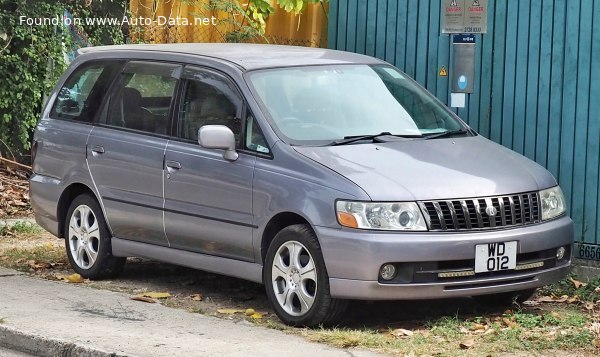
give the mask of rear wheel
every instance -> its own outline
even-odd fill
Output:
[[[73,200],[68,210],[64,227],[65,246],[70,264],[75,271],[85,278],[98,279],[112,277],[121,272],[126,259],[112,256],[111,236],[101,211],[100,207],[95,198],[88,194],[82,194]]]
[[[473,298],[478,302],[485,305],[494,306],[509,306],[515,303],[519,304],[524,302],[530,299],[535,293],[536,289],[531,289],[516,291],[488,295],[474,296]]]
[[[285,228],[278,233],[272,242],[267,253],[263,274],[268,298],[278,316],[284,323],[294,326],[313,326],[334,321],[344,312],[346,305],[346,301],[334,299],[330,296],[329,287],[329,280],[317,238],[309,225],[303,224],[297,224]]]

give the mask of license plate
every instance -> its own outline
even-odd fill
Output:
[[[515,269],[516,265],[517,247],[517,241],[513,241],[507,242],[482,244],[476,245],[475,260],[475,273],[490,272],[495,271]]]

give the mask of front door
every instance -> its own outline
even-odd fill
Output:
[[[256,156],[241,153],[236,161],[228,161],[223,158],[223,150],[203,149],[197,142],[198,129],[205,124],[225,125],[232,129],[238,142],[241,138],[241,118],[243,107],[241,96],[230,80],[221,74],[201,68],[186,67],[183,75],[185,79],[179,112],[177,116],[176,137],[168,143],[165,158],[165,230],[171,247],[213,255],[249,261],[255,260],[252,245],[253,222],[252,207],[252,179]]]

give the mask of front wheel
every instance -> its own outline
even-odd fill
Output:
[[[108,278],[117,275],[122,269],[125,262],[125,258],[114,257],[112,253],[111,236],[102,214],[100,207],[95,198],[87,194],[82,194],[73,200],[68,210],[64,227],[65,247],[70,264],[75,271],[85,278],[94,279]]]
[[[329,287],[329,280],[317,238],[310,226],[305,224],[297,224],[285,228],[277,234],[269,247],[263,271],[263,280],[266,286],[266,292],[269,300],[279,318],[286,324],[294,326],[313,326],[334,321],[342,314],[346,306],[346,301],[334,299],[330,296]]]

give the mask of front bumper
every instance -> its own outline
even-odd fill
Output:
[[[563,246],[572,247],[574,234],[572,220],[565,216],[554,220],[538,224],[510,229],[462,232],[421,232],[397,233],[315,227],[321,246],[326,266],[330,279],[330,294],[336,298],[375,300],[402,299],[419,299],[470,296],[534,288],[554,282],[568,274],[571,262],[570,256],[550,267],[543,267],[534,271],[510,271],[503,275],[479,275],[444,281],[417,283],[382,283],[378,281],[379,270],[383,264],[390,263],[468,261],[475,258],[475,245],[480,244],[514,241],[518,242],[518,254],[524,254],[545,251]]]

